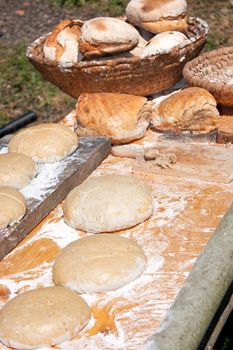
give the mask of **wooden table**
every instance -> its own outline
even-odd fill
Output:
[[[153,188],[153,194],[155,202],[155,207],[153,216],[145,222],[132,228],[117,233],[137,240],[139,244],[143,247],[148,258],[148,267],[141,277],[124,287],[112,292],[103,293],[96,295],[82,295],[92,308],[92,319],[86,328],[75,338],[54,348],[61,349],[102,349],[109,350],[113,349],[136,350],[142,349],[144,342],[158,330],[171,305],[181,289],[195,262],[210,238],[216,227],[229,207],[233,199],[233,183],[225,184],[212,181],[201,181],[197,179],[178,177],[135,170],[136,159],[114,157],[110,154],[94,172],[91,176],[100,176],[104,174],[122,174],[144,178]],[[74,240],[83,237],[88,234],[71,228],[63,222],[62,203],[47,216],[0,264],[0,306],[4,305],[8,300],[18,294],[33,288],[53,285],[51,268],[55,258],[61,249]],[[150,145],[157,141],[153,132],[149,131],[144,140],[133,143],[137,145]],[[71,126],[74,121],[70,114],[63,122]],[[0,345],[0,350],[7,349],[4,345]]]

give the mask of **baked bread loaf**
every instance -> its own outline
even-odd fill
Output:
[[[63,342],[74,336],[86,325],[89,320],[91,315],[89,307],[83,299],[75,293],[67,288],[54,286],[54,287],[40,288],[23,293],[10,300],[0,311],[0,339],[2,343],[9,347],[20,349],[36,349],[43,347],[52,346]]]
[[[139,39],[139,35],[136,29],[131,25],[120,19],[113,18],[109,17],[98,17],[89,20],[85,22],[81,29],[80,46],[80,51],[85,57],[90,58],[107,55],[111,54],[111,55],[131,50],[133,48],[138,44]]]
[[[8,148],[9,152],[20,153],[31,157],[37,162],[44,163],[57,161],[62,159],[74,152],[78,145],[78,138],[75,132],[68,127],[67,126],[55,123],[43,123],[31,127],[22,129],[13,136],[9,143]]]
[[[214,98],[207,90],[197,87],[190,87],[173,94],[162,101],[160,104],[156,105],[152,114],[151,124],[155,129],[162,130],[170,130],[176,132],[180,132],[187,131],[199,133],[207,133],[216,129],[219,118],[219,113],[216,107],[216,102]]]
[[[18,222],[22,219],[26,212],[26,203],[23,195],[17,190],[13,188],[7,187],[0,187],[0,229],[7,227],[8,225],[12,225],[17,222]]]
[[[92,136],[101,135],[110,137],[113,144],[118,144],[127,143],[145,136],[149,124],[149,120],[151,112],[151,106],[145,97],[124,94],[104,93],[85,93],[80,95],[76,108],[77,114],[77,129],[76,131],[79,136]]]
[[[0,155],[0,186],[7,186],[18,189],[22,188],[28,185],[31,180],[37,173],[36,163],[29,157],[21,154],[15,153],[4,153]]]
[[[140,179],[131,176],[115,175],[106,175],[85,180],[82,184],[77,187],[70,192],[65,200],[63,208],[65,221],[72,227],[85,231],[96,233],[103,232],[111,232],[131,227],[147,219],[152,215],[153,209],[152,190],[145,182]]]
[[[61,285],[69,288],[79,293],[95,293],[114,290],[123,286],[139,277],[145,269],[147,264],[147,260],[141,247],[137,244],[135,240],[117,235],[101,234],[103,235],[93,235],[82,238],[73,242],[63,249],[56,259],[53,268],[53,278],[56,285]]]
[[[220,118],[217,129],[218,129],[217,134],[217,143],[225,143],[225,144],[229,143],[233,143],[233,115],[222,115]]]
[[[52,32],[47,38],[44,44],[43,49],[44,57],[49,60],[56,61],[63,63],[69,62],[76,63],[78,60],[79,48],[79,44],[78,44],[80,36],[80,26],[79,22],[68,20],[64,20],[56,26]]]
[[[185,0],[131,0],[128,4],[126,10],[126,15],[129,22],[135,25],[143,28],[153,33],[158,33],[172,30],[185,32],[188,26],[187,23],[187,4]]]
[[[166,32],[160,33],[152,38],[148,43],[143,50],[141,54],[141,57],[148,57],[153,55],[164,54],[170,53],[175,47],[179,47],[184,46],[191,42],[189,40],[183,33],[176,31],[168,31],[170,32]]]

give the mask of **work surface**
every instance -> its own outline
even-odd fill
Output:
[[[226,165],[226,173],[222,170],[214,181],[214,175],[208,178],[205,172],[214,171],[205,160],[205,156],[203,152],[202,171],[203,179],[198,179],[197,172],[184,173],[184,160],[176,149],[177,162],[172,170],[162,170],[156,167],[149,168],[133,159],[108,156],[98,168],[90,176],[97,176],[109,174],[122,174],[140,177],[147,181],[153,188],[155,206],[153,216],[145,222],[130,229],[115,233],[136,239],[143,248],[148,258],[148,268],[137,280],[116,291],[92,295],[82,295],[92,308],[92,319],[86,328],[73,339],[54,348],[61,349],[103,349],[107,350],[114,349],[138,350],[149,336],[159,329],[160,324],[181,288],[195,261],[207,243],[216,227],[233,200],[233,183],[226,180],[229,173],[227,157],[233,149],[226,149],[226,154],[219,160],[222,168]],[[62,203],[51,213],[0,263],[0,306],[17,294],[37,287],[53,285],[51,269],[54,260],[60,250],[73,240],[83,237],[88,234],[71,228],[63,222]],[[159,142],[155,133],[149,130],[146,138],[133,144],[134,147],[141,147],[158,146]],[[219,154],[218,149],[224,150],[224,146],[213,146],[213,152]],[[72,115],[65,119],[66,124],[73,125]],[[182,160],[182,172],[179,177],[179,160]],[[192,168],[195,167],[195,154],[193,154]],[[201,151],[198,155],[199,162],[196,166],[200,166]],[[2,350],[7,348],[0,344]]]

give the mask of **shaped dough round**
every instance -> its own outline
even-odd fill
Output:
[[[0,187],[0,229],[5,227],[9,225],[12,225],[17,222],[20,221],[25,214],[26,212],[26,203],[24,197],[20,192],[15,189],[8,187]]]
[[[82,230],[95,233],[104,232],[110,232],[128,228],[133,226],[145,220],[151,216],[153,211],[152,190],[143,180],[131,176],[115,175],[108,175],[89,179],[85,181],[80,185],[71,191],[65,200],[63,209],[65,221],[71,226]]]
[[[7,186],[18,189],[22,188],[28,185],[33,177],[37,174],[36,164],[31,158],[22,154],[14,153],[5,153],[0,155],[0,186]]]
[[[19,349],[33,349],[58,344],[74,336],[86,325],[90,318],[90,309],[84,300],[75,293],[68,289],[61,287],[50,287],[32,290],[19,295],[12,299],[4,306],[0,312],[0,340],[7,346]]]
[[[60,160],[71,154],[77,148],[78,144],[78,138],[75,132],[66,126],[54,123],[42,123],[22,130],[15,134],[10,141],[8,146],[9,152],[13,152],[20,153],[30,156],[37,162],[45,163],[46,162],[52,162]]]
[[[73,242],[63,249],[55,261],[53,268],[53,276],[55,284],[64,286],[72,289],[80,293],[93,293],[112,290],[119,288],[132,281],[142,274],[145,269],[147,264],[147,260],[141,247],[132,239],[116,235],[103,234],[101,235],[94,235],[85,237]]]

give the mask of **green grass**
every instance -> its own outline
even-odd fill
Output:
[[[91,6],[95,7],[97,6],[103,10],[103,14],[107,12],[110,16],[118,16],[123,14],[128,2],[127,0],[99,0],[101,1],[95,0],[50,0],[50,1],[52,5],[61,6],[72,7],[77,6],[81,7],[82,6],[86,6],[90,7]]]
[[[2,45],[0,47],[1,54],[0,65],[0,110],[5,112],[0,112],[0,125],[4,124],[10,120],[31,109],[35,110],[43,119],[43,112],[48,117],[50,109],[56,107],[56,103],[62,103],[62,108],[59,106],[58,110],[66,108],[68,113],[71,102],[71,98],[59,92],[59,90],[51,84],[43,80],[40,75],[28,61],[25,55],[26,49],[26,45],[22,43],[10,48]]]
[[[2,112],[0,112],[0,127],[7,123],[9,120],[8,116],[4,113]]]

